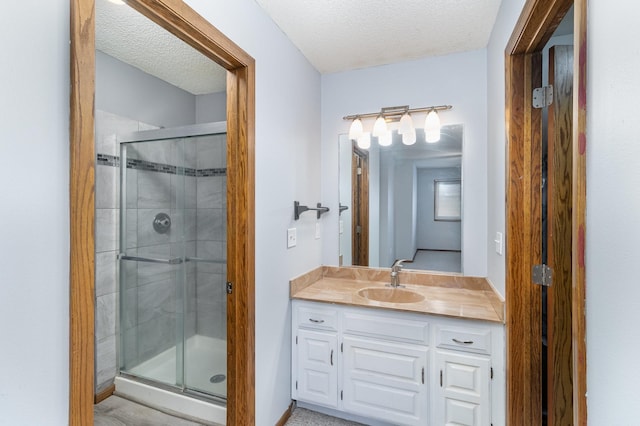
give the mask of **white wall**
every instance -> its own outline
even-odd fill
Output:
[[[417,224],[417,249],[445,250],[461,250],[461,221],[435,221],[435,187],[434,182],[437,180],[459,180],[461,175],[460,168],[450,168],[418,168],[418,174],[417,199],[418,205],[417,209],[421,214]]]
[[[0,106],[0,158],[4,159],[0,172],[0,192],[1,196],[0,221],[4,227],[0,245],[0,355],[3,371],[0,386],[0,423],[10,425],[64,425],[68,424],[69,294],[69,200],[68,189],[69,149],[69,6],[67,1],[42,2],[33,0],[5,3],[0,18],[0,27],[5,35],[2,39],[3,63],[0,67],[0,85],[3,91]]]
[[[464,156],[463,165],[465,184],[464,205],[465,213],[464,230],[464,269],[466,274],[486,276],[486,227],[487,222],[486,151],[487,138],[486,117],[487,75],[486,50],[473,51],[345,72],[322,75],[322,200],[332,208],[323,226],[322,260],[324,264],[336,265],[338,261],[338,217],[336,212],[338,205],[338,134],[348,133],[349,123],[341,118],[346,115],[379,111],[382,107],[408,104],[412,107],[446,104],[452,104],[454,109],[439,114],[443,124],[464,123]]]
[[[640,369],[636,367],[640,346],[637,327],[640,322],[640,287],[636,267],[640,258],[640,169],[637,164],[640,154],[640,136],[638,124],[638,100],[640,96],[640,82],[637,71],[640,67],[640,28],[636,22],[640,12],[640,3],[615,0],[606,2],[589,0],[588,21],[587,74],[587,207],[586,253],[588,408],[589,424],[638,424],[638,384],[640,380]]]
[[[162,127],[172,127],[192,124],[196,123],[196,97],[192,94],[102,52],[97,51],[96,55],[95,104],[96,108],[138,121]]]
[[[510,0],[502,2],[491,36],[487,50],[487,87],[488,96],[486,105],[488,125],[487,161],[488,195],[488,218],[487,226],[488,236],[484,249],[487,253],[487,277],[501,294],[505,296],[505,257],[508,247],[503,250],[503,255],[496,254],[494,241],[496,232],[503,232],[503,241],[506,241],[505,228],[505,160],[506,139],[505,122],[505,70],[504,51],[524,4],[524,0]]]
[[[190,6],[256,59],[256,310],[256,425],[274,425],[290,404],[290,324],[289,279],[320,265],[322,239],[314,239],[316,217],[314,213],[304,213],[299,221],[293,221],[293,201],[312,206],[321,201],[320,188],[320,76],[253,0],[220,1],[200,0],[187,0]],[[286,230],[290,227],[297,227],[297,248],[286,249]]]
[[[226,121],[226,91],[220,92],[201,95],[196,95],[196,122],[199,123]]]

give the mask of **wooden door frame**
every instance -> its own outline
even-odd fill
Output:
[[[525,5],[505,50],[506,82],[506,212],[507,253],[506,262],[507,414],[507,423],[513,425],[535,425],[541,423],[541,414],[537,410],[541,399],[538,367],[540,350],[535,350],[534,345],[540,345],[537,334],[541,327],[534,313],[541,305],[540,295],[531,284],[532,265],[540,262],[540,160],[536,154],[540,149],[541,112],[531,107],[532,90],[541,78],[541,52],[569,8],[574,5],[574,68],[572,204],[572,286],[573,420],[576,425],[587,425],[586,390],[585,267],[584,263],[586,195],[586,43],[587,0],[528,0]]]
[[[354,265],[355,254],[358,253],[357,257],[358,261],[357,266],[361,266],[368,267],[370,262],[369,257],[369,152],[358,147],[356,143],[352,141],[352,170],[351,174],[352,178],[352,240],[351,244],[352,250],[352,260],[351,264]],[[357,179],[358,175],[353,163],[354,155],[357,155],[364,163],[367,167],[362,167],[362,172]],[[361,227],[361,233],[357,232],[358,223]],[[355,202],[356,194],[358,202]],[[360,250],[355,250],[357,246]],[[356,239],[359,242],[355,244]],[[359,180],[359,184],[355,183]]]
[[[228,297],[227,332],[229,350],[228,368],[227,424],[251,425],[255,423],[255,337],[255,267],[254,147],[255,109],[255,60],[181,0],[127,0],[128,4],[214,61],[227,70],[227,162],[230,173],[227,177],[228,280],[234,283],[233,293]],[[71,0],[70,17],[71,35],[70,162],[70,364],[69,391],[69,425],[85,426],[93,424],[94,371],[94,227],[95,183],[94,112],[95,86],[95,0]]]

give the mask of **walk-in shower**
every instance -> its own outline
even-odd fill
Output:
[[[180,402],[175,406],[164,399],[176,395],[174,401],[204,401],[218,407],[225,405],[227,384],[226,355],[226,123],[220,122],[175,128],[144,131],[118,136],[120,151],[119,322],[119,376],[116,380],[116,391],[152,405],[159,405],[172,411],[182,411]],[[162,402],[144,400],[145,395],[162,390]],[[186,409],[185,415],[200,417],[197,412]]]

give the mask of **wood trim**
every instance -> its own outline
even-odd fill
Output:
[[[228,122],[227,139],[227,168],[235,172],[227,174],[227,227],[228,233],[227,253],[228,259],[234,259],[227,265],[227,278],[233,285],[233,293],[228,296],[227,317],[227,332],[228,346],[235,349],[228,352],[227,368],[229,380],[227,406],[227,424],[250,425],[255,423],[255,373],[254,342],[255,319],[254,256],[255,250],[254,161],[254,110],[255,76],[253,67],[244,67],[229,73],[227,81],[227,118]]]
[[[547,386],[548,392],[547,425],[572,425],[573,410],[572,349],[572,257],[572,168],[573,94],[573,46],[554,46],[549,49],[549,83],[553,86],[554,100],[548,108],[547,173],[547,257],[546,262],[553,270],[553,285],[547,289]]]
[[[126,0],[127,4],[168,31],[196,49],[227,70],[231,70],[247,66],[254,62],[253,58],[181,0]]]
[[[95,395],[94,400],[94,404],[98,404],[114,394],[115,390],[115,384],[112,384],[105,389],[99,393]]]
[[[369,266],[369,152],[359,148],[354,141],[352,147],[351,183],[352,187],[351,199],[352,207],[352,227],[351,231],[352,241],[352,265],[363,266]]]
[[[254,184],[255,104],[255,62],[250,56],[180,0],[128,0],[128,4],[227,69],[227,112],[228,174],[228,276],[235,289],[228,299],[227,323],[229,344],[228,366],[229,374],[227,424],[255,424],[255,361],[254,357],[255,307],[255,228]],[[71,7],[71,163],[70,167],[71,231],[70,326],[70,390],[69,425],[93,425],[94,329],[94,163],[95,23],[93,0],[71,0]]]
[[[587,142],[586,131],[586,119],[587,55],[587,0],[575,0],[574,7],[574,61],[573,140],[573,173],[572,242],[572,299],[573,395],[573,420],[575,425],[587,425],[587,370],[586,347],[586,282],[585,259],[586,217],[586,146]]]
[[[295,408],[294,402],[292,401],[288,408],[276,423],[275,426],[284,426],[287,422],[291,416]]]
[[[95,180],[94,161],[94,132],[95,28],[94,4],[92,0],[76,0],[71,2],[70,15],[71,48],[70,63],[70,79],[71,83],[70,102],[70,291],[70,336],[69,425],[74,426],[81,426],[93,424],[94,366],[94,242],[94,184]]]
[[[542,50],[566,14],[573,4],[573,0],[528,0],[525,5],[506,48],[507,54],[520,54],[538,52]]]
[[[539,368],[541,361],[541,341],[533,336],[541,336],[541,323],[530,314],[541,309],[541,288],[532,286],[530,276],[533,264],[541,262],[541,233],[533,230],[541,228],[541,195],[540,188],[541,172],[540,155],[533,155],[541,152],[541,111],[530,108],[533,87],[541,83],[542,59],[540,54],[507,56],[507,116],[511,117],[508,123],[506,217],[507,251],[506,268],[506,299],[507,387],[507,414],[508,424],[526,425],[531,424],[541,424],[541,412],[535,408],[541,406],[541,378]]]
[[[572,285],[572,333],[574,382],[573,399],[574,412],[573,421],[577,424],[586,424],[587,415],[586,398],[586,356],[585,295],[586,285],[584,264],[586,195],[586,20],[586,0],[528,0],[525,5],[506,48],[506,107],[507,153],[506,225],[508,250],[506,264],[507,384],[507,423],[516,425],[541,424],[531,411],[533,393],[539,394],[536,389],[538,385],[537,379],[531,382],[531,339],[521,334],[526,331],[523,324],[531,324],[531,292],[519,290],[523,282],[529,283],[532,261],[537,255],[528,244],[526,234],[532,233],[532,222],[521,216],[531,194],[527,187],[531,185],[531,164],[527,162],[526,151],[532,148],[528,141],[527,117],[531,114],[531,103],[525,101],[521,86],[532,77],[525,72],[529,55],[542,50],[570,6],[575,4],[574,15],[574,43],[576,51],[574,66],[574,101],[573,180]],[[522,142],[530,146],[521,147]]]

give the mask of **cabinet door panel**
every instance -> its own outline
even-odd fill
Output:
[[[490,424],[490,359],[484,356],[444,351],[437,351],[436,356],[436,365],[440,375],[439,398],[437,398],[436,409],[438,424],[449,425],[461,425],[478,426]]]
[[[332,407],[337,407],[337,367],[336,360],[337,338],[335,334],[299,329],[298,334],[298,342],[297,346],[298,354],[298,380],[297,399],[312,402]]]
[[[346,411],[391,422],[395,424],[414,425],[426,425],[428,396],[427,387],[427,348],[344,336],[343,341],[343,407]]]

